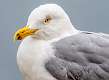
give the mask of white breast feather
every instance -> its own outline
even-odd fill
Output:
[[[47,43],[46,43],[43,41],[36,41],[35,39],[35,41],[31,38],[26,39],[28,38],[26,38],[21,44],[19,48],[17,58],[17,62],[20,68],[20,69],[22,72],[25,80],[57,80],[55,79],[48,73],[44,67],[45,62],[47,61],[52,57],[54,57],[53,51],[51,46]]]

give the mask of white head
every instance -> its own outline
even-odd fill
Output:
[[[71,22],[68,16],[63,9],[59,6],[55,4],[44,4],[46,5],[42,5],[37,8],[34,9],[31,13],[28,19],[27,25],[28,25],[30,29],[38,29],[40,30],[33,35],[31,36],[38,39],[50,39],[55,38],[62,35],[66,33],[71,33],[72,31],[72,33],[76,31],[77,31],[73,26],[71,23]]]

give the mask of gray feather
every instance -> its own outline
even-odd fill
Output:
[[[55,58],[51,58],[45,65],[46,68],[49,72],[53,76],[59,80],[109,80],[109,35],[107,34],[100,33],[86,32],[81,32],[81,33],[68,37],[65,38],[53,43],[53,47],[55,50]]]

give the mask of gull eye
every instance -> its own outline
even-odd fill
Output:
[[[48,16],[44,19],[43,23],[46,24],[48,24],[51,20],[52,18],[49,16]]]

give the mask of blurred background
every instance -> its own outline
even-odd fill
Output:
[[[31,11],[38,6],[42,4],[49,3],[55,3],[61,6],[62,6],[69,16],[70,17],[73,24],[77,29],[87,31],[102,32],[109,33],[109,0],[0,0],[0,80],[21,80],[21,76],[16,63],[16,56],[18,45],[21,43],[19,42],[14,43],[12,39],[13,37],[13,33],[19,28],[20,28],[26,24],[28,17]]]

